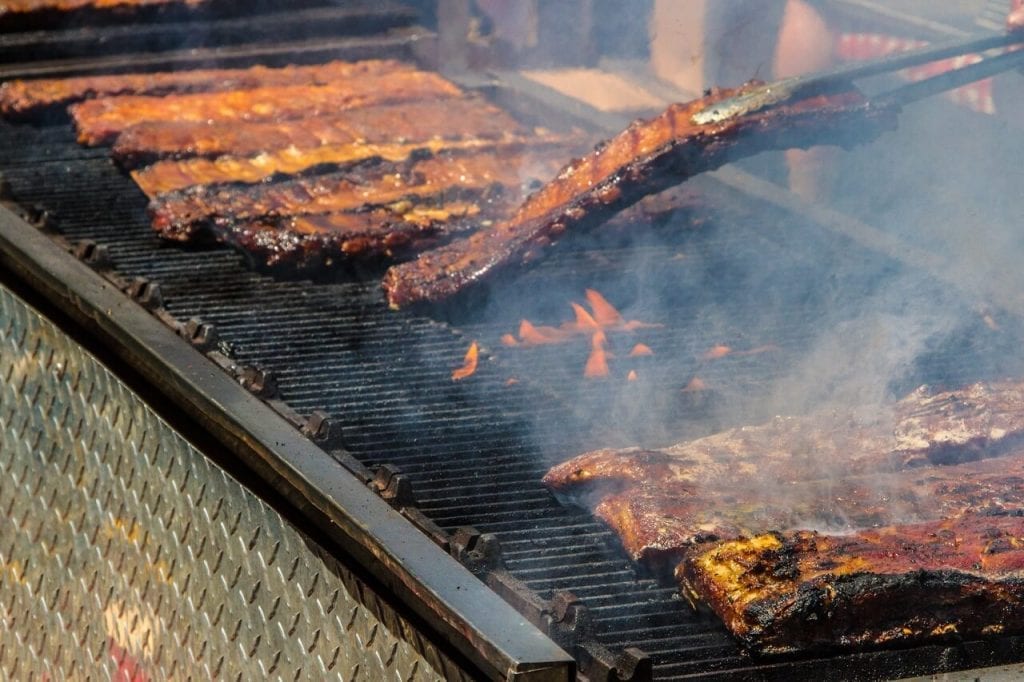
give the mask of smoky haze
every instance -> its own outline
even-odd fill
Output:
[[[565,409],[533,418],[529,437],[552,465],[592,448],[629,446],[660,447],[738,426],[763,423],[778,415],[826,414],[875,419],[899,399],[925,383],[935,390],[950,389],[976,382],[1024,376],[1019,348],[1024,310],[1021,225],[1024,220],[1024,139],[1021,113],[1007,108],[1014,90],[1024,90],[1024,78],[1014,73],[995,82],[996,114],[976,113],[939,96],[908,107],[900,117],[900,129],[854,151],[826,154],[814,218],[791,200],[765,201],[743,191],[744,173],[774,183],[782,194],[789,176],[783,154],[766,154],[735,165],[732,183],[708,175],[688,181],[688,205],[676,212],[571,237],[548,260],[504,286],[494,286],[475,333],[492,338],[490,349],[495,361],[515,380],[555,398]],[[608,334],[609,376],[582,377],[591,346],[588,335],[548,347],[504,347],[497,340],[501,333],[515,335],[521,318],[540,325],[558,325],[572,320],[571,301],[581,302],[587,288],[600,291],[626,318],[660,326]],[[843,222],[829,224],[829,210],[884,235],[890,248],[881,252],[851,236]],[[823,510],[797,521],[798,526],[842,530],[846,522],[842,510]],[[759,480],[759,496],[783,500],[790,489],[783,481]],[[654,351],[650,357],[632,357],[629,350],[642,341]],[[890,520],[913,519],[913,513],[892,506]]]

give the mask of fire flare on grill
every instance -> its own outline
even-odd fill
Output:
[[[478,365],[479,351],[477,342],[473,341],[468,349],[463,362],[463,365],[452,372],[452,381],[459,381],[467,378],[473,375],[476,371]]]

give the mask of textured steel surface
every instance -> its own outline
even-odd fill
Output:
[[[275,512],[194,449],[91,356],[10,293],[0,287],[0,631],[0,679],[271,679],[406,680],[459,679],[462,673],[355,576],[310,543]]]

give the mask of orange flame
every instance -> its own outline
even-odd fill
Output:
[[[727,356],[733,353],[733,351],[731,347],[724,345],[715,345],[702,355],[702,359],[708,360],[715,359],[719,359]]]
[[[527,320],[522,320],[520,324],[519,333],[519,338],[523,343],[531,345],[541,345],[559,343],[565,341],[569,335],[563,330],[554,327],[546,326],[536,326]]]
[[[510,377],[505,383],[506,386],[513,386],[518,384],[519,380],[515,377]]]
[[[650,347],[645,344],[641,343],[637,343],[630,352],[629,355],[631,357],[650,356],[655,355],[653,351]]]
[[[587,289],[585,292],[586,299],[594,313],[593,318],[599,326],[606,327],[617,326],[623,323],[623,318],[617,309],[613,306],[598,292],[592,289]]]
[[[638,379],[638,375],[636,371],[634,370],[630,370],[630,371],[627,375],[627,381],[635,381]]]
[[[569,341],[576,335],[589,334],[600,330],[633,332],[639,329],[663,327],[665,325],[648,323],[635,320],[625,321],[617,309],[613,306],[599,293],[592,289],[587,289],[585,293],[590,310],[576,302],[570,302],[574,315],[574,320],[562,323],[559,327],[535,325],[526,319],[521,321],[517,339],[508,333],[501,337],[501,344],[510,347],[521,345],[540,345],[561,343]]]
[[[694,393],[706,390],[708,385],[699,377],[693,377],[689,383],[681,390],[685,393]]]
[[[573,301],[571,304],[575,314],[575,328],[582,330],[595,330],[600,329],[602,325],[584,308]],[[568,326],[573,326],[571,322]]]
[[[473,375],[477,370],[479,351],[477,342],[473,340],[465,356],[463,365],[452,372],[452,381],[459,381]]]
[[[591,378],[605,377],[609,375],[610,371],[604,346],[607,340],[603,331],[598,331],[593,334],[592,341],[592,349],[587,361],[584,372],[584,377]]]

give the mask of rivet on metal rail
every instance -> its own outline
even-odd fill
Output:
[[[459,527],[451,537],[449,550],[452,556],[469,569],[475,575],[479,575],[504,568],[501,548],[497,536],[489,533],[483,534],[471,527]]]
[[[204,351],[212,349],[217,343],[219,336],[214,325],[203,322],[200,318],[194,317],[188,320],[181,330],[181,335],[199,350]]]
[[[258,397],[263,398],[269,398],[275,396],[278,391],[277,380],[275,375],[271,372],[258,367],[249,366],[242,369],[239,380],[242,386]]]
[[[113,261],[106,245],[98,244],[93,240],[87,239],[78,242],[74,247],[73,253],[76,258],[95,269],[106,269],[113,266]]]
[[[381,497],[393,507],[398,509],[409,506],[417,506],[411,482],[398,468],[392,465],[386,464],[377,468],[372,485]]]
[[[315,410],[309,417],[301,429],[302,433],[322,447],[329,448],[342,446],[342,435],[340,425],[325,412],[321,410]]]
[[[162,297],[161,289],[159,284],[143,277],[137,277],[129,284],[128,293],[131,298],[146,308],[150,310],[163,307],[164,303]]]

